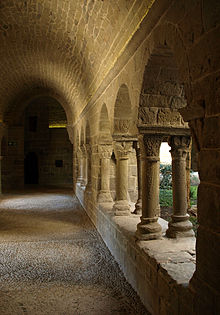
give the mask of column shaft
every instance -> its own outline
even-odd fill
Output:
[[[142,158],[142,212],[141,221],[137,227],[136,235],[138,239],[147,240],[160,238],[162,233],[161,227],[157,221],[158,220],[159,198],[159,151],[161,142],[163,138],[161,135],[140,135],[139,138],[140,145]]]
[[[104,191],[109,191],[109,178],[110,164],[110,160],[107,158],[102,158],[101,161],[101,190]]]
[[[128,186],[128,159],[119,158],[117,161],[116,178],[116,199],[119,200],[127,200]]]
[[[129,155],[131,151],[131,148],[132,142],[119,141],[114,144],[114,148],[116,159],[116,201],[113,207],[113,208],[115,215],[129,215],[130,213],[130,207],[127,197],[128,199],[128,163]]]
[[[142,212],[142,174],[141,161],[141,157],[140,148],[137,142],[134,142],[134,147],[136,151],[137,167],[137,172],[138,190],[138,196],[137,201],[135,205],[135,209],[133,213],[136,214],[141,214]]]
[[[112,146],[110,145],[103,145],[101,146],[100,146],[101,166],[101,185],[98,197],[98,201],[101,202],[111,202],[113,201],[112,198],[110,191],[110,162],[112,151]]]
[[[87,178],[86,183],[86,192],[91,191],[92,186],[91,169],[91,165],[92,151],[91,147],[88,143],[86,146],[86,180]]]
[[[188,204],[187,201],[187,193],[186,170],[186,157],[190,142],[190,137],[182,136],[173,136],[169,138],[169,145],[171,146],[172,164],[172,176],[173,198],[173,211],[172,220],[173,221],[169,222],[168,229],[166,233],[167,236],[172,238],[193,236],[194,234],[191,223],[189,220],[189,216],[187,213]]]

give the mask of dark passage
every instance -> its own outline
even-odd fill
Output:
[[[38,162],[38,158],[36,154],[37,153],[31,152],[27,154],[24,161],[24,183],[27,184],[38,184],[39,182]]]

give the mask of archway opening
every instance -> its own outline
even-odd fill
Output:
[[[163,142],[168,142],[171,148],[173,163],[170,155],[169,163],[162,163],[160,166],[160,186],[162,203],[160,208],[162,217],[166,217],[167,221],[171,221],[175,210],[178,212],[178,207],[182,209],[187,205],[187,210],[190,215],[191,202],[190,198],[192,189],[190,181],[191,161],[191,133],[188,124],[184,122],[179,110],[183,108],[187,105],[184,83],[180,80],[180,73],[173,52],[166,44],[160,45],[155,48],[152,53],[145,68],[143,81],[140,98],[139,117],[138,123],[140,132],[149,136],[149,137],[157,135],[161,137],[162,148],[164,146]],[[184,184],[182,187],[178,179],[178,171],[179,177],[183,178]],[[184,161],[180,159],[181,153],[184,157]],[[167,217],[167,208],[171,208]],[[180,167],[176,164],[178,158]],[[185,193],[187,197],[187,202],[185,202]],[[194,223],[194,219],[190,218]],[[179,158],[177,152],[179,152]],[[196,228],[196,224],[193,226]]]
[[[65,112],[61,105],[54,99],[50,97],[40,97],[33,100],[26,108],[24,114],[24,154],[26,158],[24,165],[24,183],[29,184],[34,183],[43,186],[72,186],[72,145],[69,139],[66,127],[67,125],[67,121]],[[32,153],[31,156],[29,152],[34,152],[38,159],[38,171],[36,171],[36,159]],[[38,179],[32,179],[32,174],[38,173]],[[33,162],[33,170],[30,169]]]

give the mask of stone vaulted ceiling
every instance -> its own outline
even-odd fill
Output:
[[[153,1],[129,0],[26,0],[0,0],[0,100],[1,116],[10,109],[17,106],[31,96],[44,93],[57,97],[71,117],[77,117],[81,112],[88,101],[95,92],[122,52],[131,37],[137,29],[141,21],[146,14]]]

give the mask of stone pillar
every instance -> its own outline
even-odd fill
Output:
[[[167,236],[172,238],[181,237],[190,237],[195,235],[192,229],[192,225],[189,220],[189,216],[187,213],[188,206],[187,199],[187,193],[186,170],[186,161],[187,153],[189,149],[190,141],[190,136],[171,136],[168,141],[169,145],[171,146],[172,166],[172,176],[173,198],[173,210],[172,221],[168,225],[168,229],[166,233]]]
[[[112,202],[113,200],[110,191],[110,161],[112,153],[112,146],[110,145],[100,145],[99,148],[100,157],[101,161],[101,187],[98,196],[98,201],[101,202]]]
[[[83,158],[81,150],[78,150],[77,154],[78,162],[78,171],[77,182],[81,184],[83,180],[83,163],[82,156]]]
[[[141,174],[141,154],[139,145],[137,141],[135,141],[133,146],[134,146],[136,152],[137,164],[137,172],[138,190],[138,197],[137,201],[135,205],[135,209],[133,213],[136,214],[141,214],[142,212],[142,189],[141,185],[142,181]]]
[[[114,143],[114,150],[116,158],[116,201],[113,207],[113,212],[114,210],[115,215],[128,215],[131,213],[130,210],[130,206],[128,200],[128,161],[132,146],[132,142],[118,141]]]
[[[91,191],[92,186],[91,173],[91,165],[92,151],[91,146],[90,144],[86,144],[86,157],[87,155],[86,162],[86,176],[87,180],[86,187],[86,191]]]
[[[161,143],[164,137],[160,135],[149,135],[145,134],[139,136],[139,142],[141,151],[141,155],[142,163],[141,161],[142,173],[142,211],[141,222],[137,226],[136,235],[138,239],[145,240],[157,239],[161,237],[162,233],[162,229],[158,222],[159,204],[159,152]]]
[[[198,154],[198,169],[200,178],[200,182],[198,190],[198,224],[196,246],[196,270],[190,282],[190,287],[193,291],[195,295],[195,309],[198,314],[219,314],[220,290],[219,284],[220,274],[220,216],[220,172],[219,174],[220,158],[219,115],[216,111],[216,116],[213,116],[191,120],[189,124],[194,138]],[[213,81],[210,81],[209,91],[214,91]],[[210,103],[216,109],[216,103],[211,103],[215,99],[213,98]],[[206,87],[207,82],[204,78],[204,87]]]
[[[82,166],[81,164],[82,175],[81,186],[84,187],[86,186],[87,180],[87,158],[86,149],[84,145],[81,146],[82,158]]]
[[[186,174],[187,190],[187,199],[188,209],[192,208],[191,207],[190,202],[190,178],[191,162],[191,157],[192,143],[192,139],[190,139],[190,143],[189,148],[187,152],[186,161]]]

